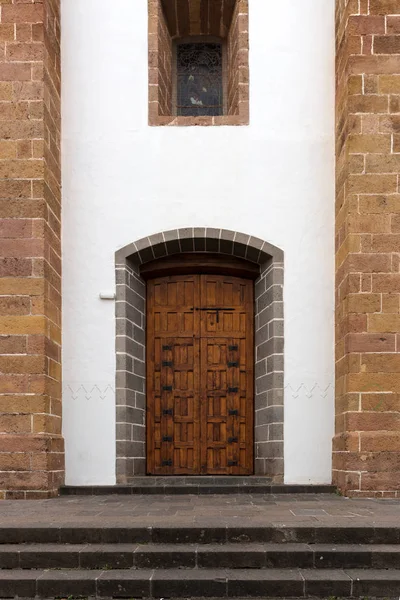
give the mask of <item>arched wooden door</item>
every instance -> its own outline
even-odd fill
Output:
[[[254,333],[253,280],[229,276],[200,274],[162,277],[148,280],[147,319],[147,470],[150,475],[214,475],[219,474],[236,475],[253,473],[253,429]]]

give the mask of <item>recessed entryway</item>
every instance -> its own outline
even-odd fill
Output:
[[[147,474],[172,475],[248,476],[252,474],[268,476],[275,482],[283,481],[283,347],[284,339],[283,316],[283,251],[257,238],[233,231],[205,228],[187,228],[164,232],[132,243],[116,253],[116,433],[117,483],[131,483],[135,477]],[[161,316],[165,321],[163,325],[153,326]],[[157,286],[158,302],[153,302]]]

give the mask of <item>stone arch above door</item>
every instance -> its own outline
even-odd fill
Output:
[[[117,483],[129,483],[133,477],[146,474],[146,397],[145,393],[146,373],[145,355],[146,343],[146,283],[140,273],[141,265],[162,257],[191,252],[222,254],[244,259],[259,266],[260,273],[255,282],[255,426],[254,474],[268,476],[278,482],[283,480],[284,467],[283,440],[284,333],[283,294],[284,255],[282,250],[258,238],[238,232],[211,228],[184,228],[155,234],[132,243],[117,251],[115,255],[116,275],[116,463]]]

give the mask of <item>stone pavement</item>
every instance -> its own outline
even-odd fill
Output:
[[[20,527],[73,525],[80,527],[114,527],[135,526],[142,527],[161,526],[165,527],[216,526],[282,526],[341,527],[400,527],[400,499],[349,499],[334,495],[286,495],[231,494],[227,495],[198,496],[180,495],[163,496],[151,495],[69,496],[46,500],[0,501],[0,527]]]

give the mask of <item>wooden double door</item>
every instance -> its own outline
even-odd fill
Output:
[[[147,470],[150,475],[212,475],[217,474],[236,475],[253,473],[253,431],[254,329],[253,280],[227,276],[203,274],[160,277],[148,281],[147,322]]]

